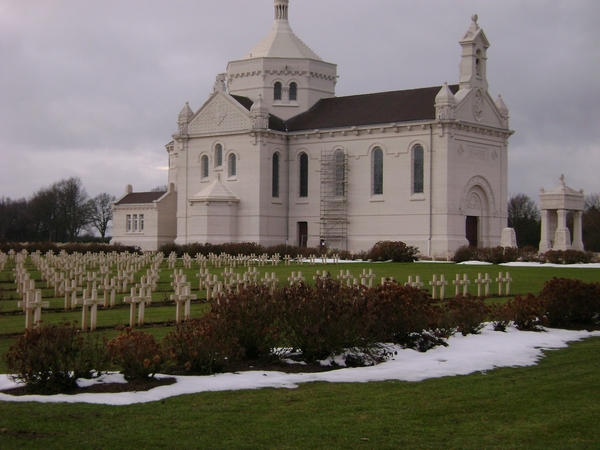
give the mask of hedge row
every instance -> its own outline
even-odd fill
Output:
[[[151,378],[156,372],[210,374],[253,361],[272,362],[299,352],[304,361],[314,362],[345,353],[347,365],[366,365],[380,362],[389,356],[383,343],[393,343],[424,352],[438,345],[447,345],[446,339],[457,332],[465,335],[478,332],[488,320],[493,321],[497,330],[501,331],[511,324],[522,330],[537,330],[543,325],[558,326],[597,326],[600,322],[600,284],[568,279],[553,279],[546,283],[539,295],[517,296],[506,304],[488,307],[482,298],[459,296],[443,301],[433,300],[426,291],[391,282],[372,288],[348,286],[328,277],[318,279],[314,287],[302,283],[273,290],[263,285],[249,285],[236,292],[225,293],[211,301],[211,313],[179,325],[161,343],[142,331],[127,329],[110,343],[94,341],[67,325],[42,325],[39,329],[27,332],[9,351],[5,358],[8,366],[16,374],[13,379],[26,384],[30,392],[51,393],[72,389],[76,378],[93,374],[93,369],[106,368],[109,361],[121,370],[127,379]]]
[[[587,252],[575,250],[551,250],[545,253],[541,253],[535,248],[530,246],[519,249],[515,247],[505,247],[481,248],[466,246],[462,246],[454,254],[453,261],[457,262],[472,261],[482,261],[497,264],[519,261],[532,262],[562,264],[572,264],[598,262],[598,258],[591,252]]]

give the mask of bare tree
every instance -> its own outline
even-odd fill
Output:
[[[74,241],[82,230],[89,222],[89,197],[86,190],[82,185],[80,178],[76,177],[72,177],[55,183],[52,188],[56,191],[58,202],[58,214],[61,224],[64,228],[68,240]]]
[[[539,245],[541,229],[540,228],[540,213],[536,203],[530,197],[522,193],[510,196],[508,204],[508,226],[514,228],[515,230],[519,247],[530,246],[536,247]]]
[[[600,252],[600,194],[594,193],[585,197],[584,209],[582,217],[583,239],[585,249],[591,251]]]
[[[19,241],[26,241],[34,239],[32,232],[32,222],[29,218],[27,200],[23,198],[18,200],[14,200],[2,197],[0,200],[0,240]]]
[[[107,193],[103,193],[98,195],[89,201],[89,215],[90,225],[97,229],[103,240],[106,236],[106,233],[110,227],[109,223],[113,220],[112,202],[115,201],[115,197]]]

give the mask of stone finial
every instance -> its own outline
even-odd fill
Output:
[[[456,104],[455,97],[448,85],[446,81],[436,96],[435,100],[435,104],[437,115],[438,120],[455,120],[455,110]]]
[[[504,125],[508,128],[509,111],[500,94],[495,101],[495,104],[499,111],[503,119]]]
[[[472,39],[477,34],[480,29],[480,28],[477,22],[478,18],[478,14],[474,14],[470,17],[472,21],[469,28],[463,39],[464,40]]]
[[[178,123],[180,124],[184,123],[187,124],[193,115],[194,114],[190,107],[188,102],[186,102],[185,105],[180,113],[179,112],[178,119]]]
[[[227,91],[226,81],[227,75],[226,73],[221,73],[216,76],[216,78],[213,89],[213,93],[219,92],[223,92],[226,93]]]
[[[252,119],[252,129],[267,129],[269,122],[269,113],[268,109],[264,104],[262,97],[263,96],[259,94],[258,98],[251,107],[250,111],[250,115]]]

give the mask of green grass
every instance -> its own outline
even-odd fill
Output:
[[[100,448],[105,449],[139,448],[266,449],[403,449],[597,449],[600,445],[597,425],[600,418],[600,387],[598,381],[600,337],[571,344],[569,348],[550,352],[535,366],[523,368],[505,368],[465,376],[447,377],[414,383],[396,381],[348,384],[316,383],[303,384],[296,389],[268,389],[194,394],[170,398],[165,401],[118,407],[114,406],[79,404],[0,403],[0,442],[3,450],[16,449]]]
[[[262,277],[267,273],[275,273],[281,284],[285,284],[292,271],[296,272],[301,271],[308,283],[313,283],[317,271],[327,270],[333,277],[337,277],[341,271],[348,271],[357,278],[364,270],[372,270],[375,275],[374,284],[380,283],[382,278],[392,278],[405,283],[409,276],[420,276],[425,289],[430,289],[428,283],[434,275],[440,276],[444,274],[449,283],[446,291],[448,296],[453,295],[455,290],[451,282],[457,274],[466,274],[470,280],[474,280],[480,274],[489,274],[490,278],[495,279],[499,272],[510,272],[513,281],[511,285],[511,294],[524,294],[528,292],[539,292],[545,282],[553,277],[577,278],[587,282],[594,282],[600,280],[600,269],[553,268],[539,267],[508,267],[494,265],[476,266],[435,263],[358,263],[299,265],[293,263],[289,266],[280,265],[276,267],[268,265],[257,267]],[[11,260],[0,274],[0,350],[2,355],[24,329],[24,314],[18,306],[18,297],[12,271],[14,264]],[[163,263],[156,292],[153,293],[153,304],[146,308],[145,320],[148,327],[170,324],[175,320],[175,307],[173,302],[169,307],[164,303],[174,291],[170,284],[172,271]],[[42,320],[48,323],[69,322],[81,322],[81,308],[74,311],[64,311],[64,297],[54,297],[53,289],[48,289],[33,265],[29,265],[28,269],[37,286],[42,287],[44,300],[50,302],[50,309],[42,312]],[[126,293],[117,294],[116,304],[122,307],[111,309],[99,309],[97,326],[104,330],[129,324],[129,307],[124,305],[122,300]],[[184,270],[198,300],[192,306],[192,316],[204,315],[208,307],[205,303],[206,291],[198,291],[198,268]],[[491,297],[486,302],[491,304],[505,301],[507,297]],[[493,281],[489,293],[494,294],[498,293],[497,283]],[[210,268],[211,274],[221,274],[225,268]],[[145,267],[136,274],[135,281],[139,282],[140,277],[145,273]],[[469,287],[469,292],[475,294],[478,290],[473,282]],[[248,269],[241,267],[237,267],[235,273],[243,273]],[[6,371],[3,361],[0,360],[0,373]]]
[[[39,448],[87,448],[118,449],[130,447],[148,448],[261,449],[345,449],[366,448],[389,449],[495,449],[595,449],[600,447],[597,425],[600,421],[600,338],[592,338],[549,353],[538,365],[526,368],[505,368],[466,376],[448,377],[413,383],[395,381],[347,384],[312,383],[300,385],[298,389],[269,389],[184,395],[153,403],[120,407],[80,404],[0,403],[0,446],[1,450]],[[598,282],[600,277],[599,269],[545,268],[508,268],[501,266],[460,266],[449,264],[429,264],[358,263],[336,265],[258,267],[262,275],[273,271],[283,284],[291,272],[301,270],[307,281],[312,282],[317,270],[327,270],[334,276],[347,269],[356,277],[365,269],[373,269],[378,284],[383,276],[404,282],[410,276],[420,275],[426,289],[433,274],[446,276],[447,281],[465,272],[472,281],[480,272],[494,278],[501,272],[510,271],[513,280],[511,294],[540,291],[545,281],[555,277],[577,278],[587,282]],[[24,316],[18,309],[10,264],[0,274],[0,355],[4,355],[24,326]],[[161,339],[172,329],[175,307],[162,304],[146,308],[146,331]],[[128,323],[129,308],[98,310],[98,332],[109,340],[117,335],[116,326]],[[81,311],[61,312],[65,298],[53,298],[50,289],[43,293],[54,309],[43,314],[43,321],[52,322],[81,320]],[[164,267],[154,299],[156,303],[171,294],[170,271]],[[197,269],[185,270],[197,296],[201,299],[205,293],[197,291]],[[207,304],[197,303],[192,306],[192,315],[204,314]],[[0,360],[0,373],[6,373],[4,362]],[[491,298],[489,302],[503,302],[506,298]],[[475,285],[470,285],[470,292],[476,293]],[[213,269],[211,273],[220,273],[224,269]],[[498,292],[495,282],[490,292]],[[453,295],[453,286],[446,291]]]

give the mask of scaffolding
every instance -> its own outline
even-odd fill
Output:
[[[321,171],[320,234],[321,244],[333,249],[343,250],[347,250],[347,227],[348,223],[347,212],[347,182],[348,166],[347,162],[348,156],[343,150],[329,151],[324,149],[321,153]]]

